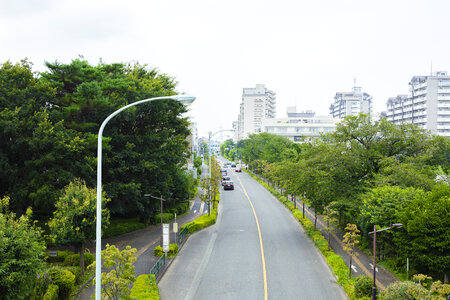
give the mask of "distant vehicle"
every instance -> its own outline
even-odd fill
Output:
[[[222,176],[226,176],[227,174],[227,170],[223,169],[221,169],[221,172]]]
[[[236,167],[235,172],[242,172],[241,168],[240,167]]]
[[[223,185],[224,190],[234,190],[234,185],[232,181],[225,181]]]
[[[235,168],[236,167],[236,163],[232,163],[231,166],[233,168]]]
[[[230,181],[230,177],[228,176],[223,176],[222,179],[222,187],[224,185],[226,181]]]

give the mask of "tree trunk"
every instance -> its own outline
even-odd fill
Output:
[[[444,284],[448,284],[449,282],[449,278],[447,273],[445,273],[444,276]]]
[[[318,229],[316,228],[317,220],[317,212],[315,211],[314,227],[314,229]]]
[[[352,267],[351,269],[352,263],[352,255],[351,254],[349,255],[350,257],[349,272],[349,279],[351,279],[352,273]]]
[[[80,264],[81,272],[81,276],[84,276],[85,272],[85,261],[84,248],[85,244],[83,243],[82,243],[79,250],[80,256]]]

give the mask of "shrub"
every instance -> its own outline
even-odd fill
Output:
[[[75,284],[75,275],[73,274],[68,270],[56,267],[52,267],[54,268],[50,268],[48,272],[53,284],[57,285],[59,289],[58,290],[58,295],[59,299],[68,299]]]
[[[388,286],[380,295],[380,300],[415,300],[420,291],[424,289],[421,285],[410,281],[404,282],[396,282]]]
[[[154,252],[154,256],[159,257],[163,255],[164,253],[162,248],[159,244],[159,246],[155,247]]]
[[[73,254],[66,256],[66,257],[63,264],[66,266],[79,266],[80,264],[80,254]],[[85,253],[85,268],[94,262],[94,256],[92,253],[86,252]]]
[[[178,252],[178,244],[170,244],[169,248],[168,257],[174,257]]]
[[[163,213],[163,223],[167,223],[173,219],[174,219],[174,214],[172,213]],[[159,224],[161,221],[161,215],[159,214],[155,215],[154,215],[152,220],[154,224]]]
[[[32,294],[31,295],[30,300],[38,300],[42,299],[47,290],[49,285],[51,284],[51,280],[50,276],[47,271],[46,271],[39,274],[36,279]]]
[[[357,298],[366,297],[370,297],[372,293],[373,280],[370,277],[366,276],[357,276],[354,283],[355,295]]]
[[[67,266],[69,267],[65,267],[65,269],[70,271],[71,273],[75,275],[75,284],[80,284],[81,282],[81,270],[80,266]]]
[[[75,254],[73,252],[69,251],[56,251],[56,256],[50,256],[50,252],[45,252],[45,258],[48,263],[60,263],[64,262],[65,258],[69,255]]]
[[[155,275],[151,275],[152,279],[150,281],[150,276],[147,274],[138,276],[131,290],[130,296],[132,299],[147,300],[155,300],[160,299],[158,287],[155,279]]]
[[[57,285],[53,284],[50,284],[45,294],[42,299],[45,300],[58,300],[58,294],[59,288]]]

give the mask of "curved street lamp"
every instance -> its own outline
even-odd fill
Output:
[[[96,273],[95,277],[96,281],[95,286],[95,299],[100,300],[101,298],[101,220],[102,216],[101,209],[102,172],[102,137],[103,131],[107,123],[114,117],[121,112],[131,107],[148,102],[158,100],[173,100],[178,101],[186,105],[192,103],[196,98],[191,96],[181,95],[175,95],[173,96],[167,96],[151,98],[138,101],[127,105],[117,110],[108,116],[102,123],[98,133],[98,142],[97,165],[97,187],[96,222]]]

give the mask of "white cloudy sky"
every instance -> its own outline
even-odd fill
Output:
[[[230,128],[233,120],[237,119],[243,87],[252,87],[259,82],[277,93],[277,115],[283,118],[287,106],[297,105],[298,110],[312,109],[319,114],[327,114],[336,91],[350,91],[354,81],[373,97],[374,111],[383,111],[388,97],[407,92],[407,83],[413,75],[428,75],[431,69],[450,71],[450,0],[379,0],[375,1],[357,0],[229,0],[225,1],[203,0],[121,0],[0,0],[0,60],[16,62],[25,57],[34,63],[35,71],[44,70],[43,61],[57,61],[68,63],[80,54],[96,65],[101,57],[106,63],[139,61],[175,77],[179,83],[178,90],[196,96],[198,100],[191,106],[191,115],[198,124],[200,135],[206,135],[208,131]]]

